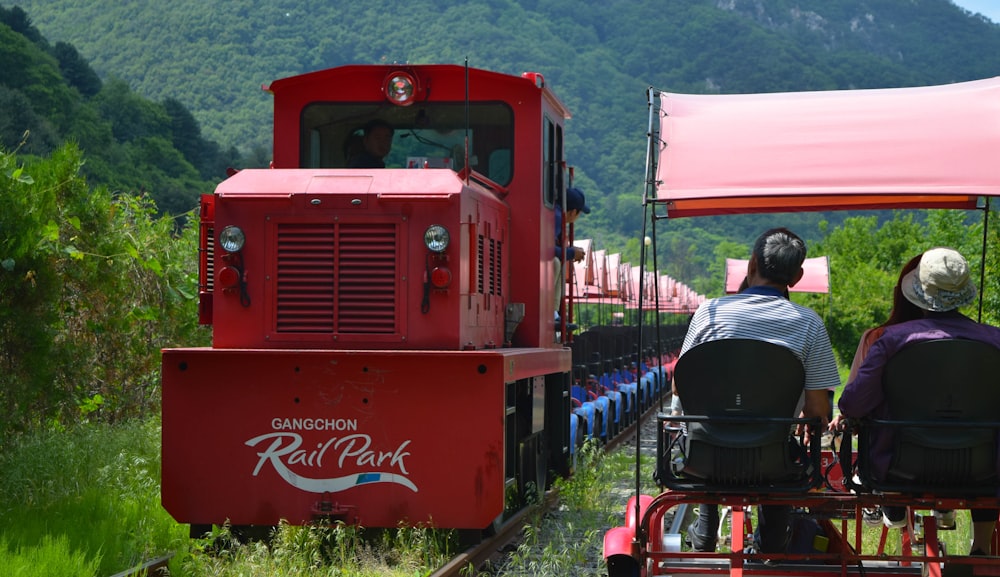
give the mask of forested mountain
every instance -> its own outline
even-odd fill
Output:
[[[0,150],[38,157],[48,156],[70,140],[87,154],[82,171],[95,185],[103,185],[114,191],[148,193],[162,210],[176,215],[188,212],[197,204],[198,193],[209,190],[224,176],[226,165],[239,156],[234,147],[226,154],[216,144],[203,138],[194,116],[176,99],[167,97],[159,104],[137,94],[122,79],[103,82],[72,44],[60,41],[53,45],[34,27],[22,8],[0,9],[0,131]]]
[[[387,62],[460,63],[516,74],[529,70],[541,72],[574,113],[567,140],[570,161],[596,210],[579,224],[579,233],[596,238],[600,247],[621,248],[638,237],[647,115],[645,92],[649,86],[674,92],[729,93],[886,87],[938,84],[1000,75],[1000,26],[956,7],[948,0],[520,0],[475,0],[462,3],[438,0],[344,2],[247,0],[147,2],[139,0],[17,0],[40,31],[53,41],[71,43],[106,83],[118,77],[138,93],[159,102],[173,101],[190,110],[209,138],[248,156],[243,165],[259,165],[269,157],[270,98],[259,86],[278,78],[342,64]],[[761,218],[674,222],[661,239],[668,272],[685,279],[673,266],[688,266],[694,276],[703,276],[713,258],[712,251],[724,238],[743,244],[763,227]],[[801,215],[781,220],[808,238],[818,238],[821,215]]]

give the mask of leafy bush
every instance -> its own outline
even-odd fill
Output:
[[[61,425],[82,418],[113,421],[150,412],[159,402],[159,350],[167,345],[205,343],[209,335],[198,333],[196,321],[196,222],[180,223],[169,217],[158,217],[155,205],[150,198],[89,187],[80,174],[83,158],[74,145],[66,145],[48,158],[20,166],[14,154],[0,153],[0,325],[0,436],[36,425]]]

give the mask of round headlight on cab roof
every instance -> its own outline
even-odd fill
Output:
[[[384,87],[384,92],[387,99],[394,104],[402,106],[407,106],[413,103],[416,89],[416,82],[411,74],[404,72],[390,74]]]
[[[239,227],[230,225],[225,227],[220,233],[218,238],[220,246],[226,251],[232,253],[238,252],[243,248],[246,239],[244,233]]]
[[[428,227],[425,232],[424,239],[425,244],[428,249],[434,252],[441,253],[447,248],[450,240],[450,236],[447,230],[444,226],[435,224]]]

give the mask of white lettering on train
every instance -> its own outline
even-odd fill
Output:
[[[366,434],[353,434],[341,437],[331,437],[323,442],[317,443],[314,449],[302,448],[302,438],[298,433],[276,432],[257,436],[245,441],[247,446],[254,447],[266,441],[271,441],[263,450],[257,452],[259,459],[252,476],[258,476],[265,464],[270,464],[282,479],[297,488],[314,493],[338,492],[360,485],[374,483],[397,483],[418,492],[417,488],[408,477],[405,459],[411,454],[405,450],[412,442],[408,438],[392,450],[373,449],[371,437]],[[338,477],[318,478],[307,477],[300,473],[303,468],[322,469],[325,461],[329,470],[335,462],[337,469],[355,471]],[[290,468],[293,464],[299,471],[293,472]]]
[[[358,431],[358,424],[356,419],[331,418],[283,418],[277,417],[271,420],[271,429],[279,430],[332,431],[340,432],[345,431]]]

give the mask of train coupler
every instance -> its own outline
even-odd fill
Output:
[[[311,511],[313,523],[331,525],[339,523],[350,524],[355,524],[357,519],[356,507],[341,505],[324,497],[324,498],[314,504]]]

